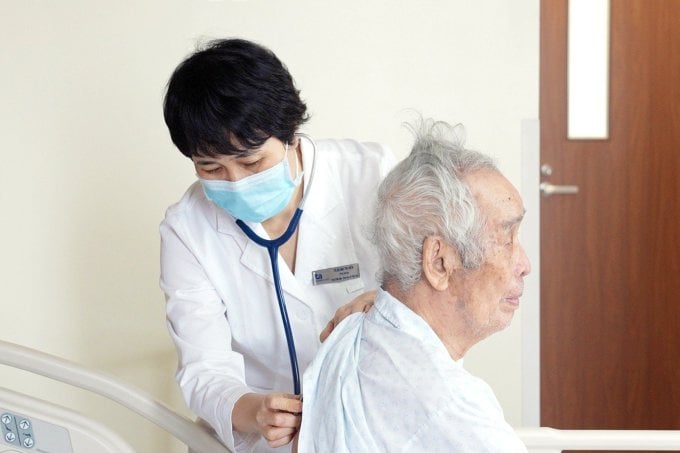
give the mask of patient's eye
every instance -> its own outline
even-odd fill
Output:
[[[509,247],[513,246],[517,240],[519,235],[519,225],[513,225],[513,226],[508,232],[507,240],[505,245]]]

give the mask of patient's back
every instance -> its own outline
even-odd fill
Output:
[[[489,386],[463,369],[462,364],[453,360],[440,340],[425,321],[387,293],[380,290],[374,306],[366,315],[356,313],[343,321],[326,341],[304,375],[303,396],[303,419],[299,442],[299,452],[316,451],[352,452],[363,451],[447,451],[506,452],[527,451],[510,426],[505,422],[501,408]]]

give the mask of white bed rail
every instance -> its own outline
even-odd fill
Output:
[[[228,449],[210,434],[188,419],[176,413],[144,392],[109,375],[91,370],[67,360],[8,342],[0,340],[0,363],[37,374],[96,393],[118,403],[142,416],[168,432],[194,450],[204,453],[229,453]]]
[[[562,430],[545,427],[541,428],[521,428],[515,429],[530,453],[559,453],[565,450],[617,450],[624,451],[628,450],[651,451],[680,451],[680,430]]]

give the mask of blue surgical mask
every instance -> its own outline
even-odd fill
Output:
[[[214,180],[199,179],[202,185],[206,197],[229,213],[235,218],[251,222],[261,222],[275,216],[283,210],[290,201],[295,188],[301,181],[303,172],[299,172],[299,165],[296,171],[296,178],[292,179],[287,157],[288,143],[282,161],[268,169],[236,181]]]

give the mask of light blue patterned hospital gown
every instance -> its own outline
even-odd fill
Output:
[[[500,406],[489,385],[464,370],[462,364],[453,360],[440,340],[424,320],[386,292],[379,291],[374,307],[369,313],[352,315],[336,327],[304,374],[303,383],[303,416],[298,448],[300,453],[313,452],[356,453],[371,452],[526,452],[526,448],[505,420]]]

